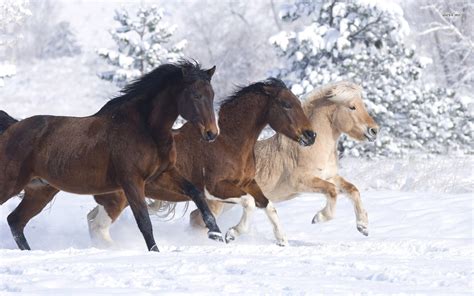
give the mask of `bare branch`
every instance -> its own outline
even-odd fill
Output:
[[[436,26],[438,27],[433,27],[424,31],[421,32],[416,35],[418,35],[420,36],[429,34],[437,31],[446,30],[451,30],[451,27],[449,26]]]
[[[447,20],[445,16],[441,13],[438,7],[434,5],[430,5],[420,8],[425,10],[429,10],[433,13],[440,19],[442,23],[442,27],[437,27],[435,31],[433,28],[424,31],[429,33],[441,30],[446,30],[450,31],[460,38],[461,40],[466,41],[468,46],[472,48],[474,47],[474,42],[469,38],[461,33],[457,27]]]

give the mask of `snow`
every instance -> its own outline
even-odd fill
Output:
[[[92,52],[82,56],[68,57],[46,60],[36,60],[32,63],[17,65],[17,75],[10,78],[0,90],[0,105],[2,109],[18,119],[40,114],[82,116],[90,115],[98,111],[109,99],[118,94],[118,88],[109,82],[97,78],[97,69],[103,65]]]
[[[112,236],[117,244],[108,249],[93,248],[89,238],[86,215],[96,205],[91,197],[62,193],[27,225],[25,232],[33,251],[18,251],[5,219],[21,200],[14,197],[0,207],[0,295],[95,295],[130,294],[137,295],[162,294],[269,294],[273,295],[316,294],[473,294],[473,222],[474,160],[472,155],[429,156],[410,153],[406,159],[387,159],[379,156],[370,161],[356,158],[342,158],[340,174],[358,186],[369,215],[369,238],[357,232],[351,203],[344,196],[338,200],[335,219],[324,224],[311,225],[311,218],[326,203],[322,194],[301,194],[293,201],[275,204],[290,245],[284,248],[276,246],[271,226],[263,211],[256,211],[250,233],[227,245],[210,241],[204,231],[190,228],[187,214],[181,216],[184,205],[179,206],[176,218],[166,222],[152,216],[155,236],[161,252],[157,254],[145,251],[145,243],[128,208],[112,227]],[[41,114],[84,116],[95,113],[107,100],[118,93],[118,88],[111,83],[98,78],[96,74],[105,68],[95,52],[96,48],[112,48],[114,44],[107,31],[111,26],[114,5],[104,2],[79,1],[78,6],[64,5],[66,18],[77,31],[77,36],[83,50],[81,55],[48,60],[16,61],[16,73],[7,79],[0,91],[0,108],[18,118]],[[300,33],[280,32],[271,41],[283,49],[296,50],[295,58],[303,61],[314,48],[303,51],[294,47],[294,40],[320,41],[317,45],[326,46],[320,34],[313,34],[309,29]],[[332,79],[332,68],[324,73],[308,65],[307,77],[293,86],[295,92],[305,92]],[[223,232],[238,222],[241,212],[240,207],[234,207],[217,220]],[[341,22],[336,43],[340,56],[352,24],[348,27]],[[376,113],[399,113],[375,101],[366,100],[369,108]],[[472,112],[473,102],[471,93],[459,97],[460,103]],[[382,136],[381,141],[392,151],[401,149],[390,137]],[[379,75],[380,87],[390,89],[389,80]],[[392,99],[381,95],[384,91],[373,88],[377,98]],[[292,19],[301,13],[289,6]],[[467,133],[472,130],[472,122],[461,128]],[[420,125],[419,133],[427,133],[427,129]],[[177,43],[176,47],[181,50],[185,44]],[[358,61],[343,61],[349,66]],[[447,120],[440,125],[456,123]],[[127,8],[133,4],[123,3]],[[426,127],[428,122],[420,120]]]
[[[157,254],[145,251],[145,243],[128,208],[111,229],[116,245],[109,249],[92,248],[88,234],[86,215],[95,205],[91,197],[81,197],[61,192],[51,204],[27,226],[25,233],[34,251],[26,252],[17,250],[6,223],[6,217],[20,200],[15,197],[0,207],[0,294],[49,295],[173,294],[302,294],[369,294],[373,293],[470,294],[473,288],[473,248],[472,158],[438,157],[430,159],[416,158],[400,160],[365,161],[358,159],[342,159],[342,174],[360,187],[365,206],[369,214],[369,237],[364,237],[356,231],[353,209],[348,199],[342,197],[338,200],[336,218],[328,223],[314,225],[310,223],[313,216],[325,203],[321,194],[302,194],[292,201],[275,204],[289,240],[289,246],[281,248],[275,245],[270,224],[262,211],[256,211],[250,233],[227,245],[208,240],[205,231],[191,228],[188,223],[188,215],[181,216],[183,206],[179,207],[177,218],[167,222],[152,216],[155,236],[161,252]],[[218,219],[221,230],[225,231],[239,220],[241,209],[235,206]]]

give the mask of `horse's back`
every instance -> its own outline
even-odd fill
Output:
[[[21,158],[30,153],[37,145],[38,139],[41,139],[46,131],[48,122],[52,116],[34,116],[23,120],[13,125],[7,129],[5,131],[0,138],[0,149],[3,155],[2,159],[8,159],[9,161]]]
[[[72,183],[87,182],[94,171],[107,166],[109,160],[107,142],[107,127],[101,118],[87,117],[38,116],[34,116],[23,120],[8,128],[0,138],[0,161],[6,169],[12,171],[8,174],[15,174],[18,168],[28,171],[27,175],[40,176],[52,184],[68,175]],[[78,190],[73,186],[59,187],[68,191]],[[84,170],[78,168],[86,168],[87,173],[83,174],[76,173]],[[94,177],[94,181],[102,178]]]

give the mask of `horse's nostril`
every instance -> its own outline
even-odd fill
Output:
[[[378,131],[376,128],[369,128],[369,134],[373,136],[376,136]]]
[[[212,141],[216,139],[217,135],[218,134],[216,134],[211,131],[207,131],[206,134],[206,140],[208,141]]]
[[[305,130],[304,133],[305,136],[310,139],[315,139],[316,135],[313,131],[309,130]]]

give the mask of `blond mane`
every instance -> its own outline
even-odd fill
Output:
[[[317,100],[326,99],[336,103],[340,103],[355,98],[362,98],[362,87],[352,82],[348,81],[341,81],[339,82],[335,82],[315,89],[302,97],[304,107],[306,107]]]

